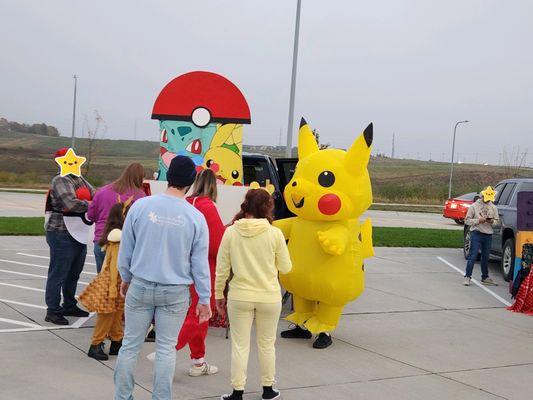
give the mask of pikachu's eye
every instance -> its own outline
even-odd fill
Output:
[[[233,170],[231,174],[232,178],[237,179],[239,176],[239,172],[237,170]]]
[[[326,187],[331,187],[335,182],[335,175],[330,171],[324,171],[319,175],[318,180],[318,182],[321,186]]]

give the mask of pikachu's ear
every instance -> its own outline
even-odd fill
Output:
[[[373,138],[373,125],[371,122],[360,136],[355,141],[347,152],[345,159],[345,166],[350,173],[357,175],[361,173],[367,166],[370,158],[371,146]]]
[[[300,160],[314,153],[319,151],[319,147],[317,143],[316,139],[307,123],[303,117],[300,124],[298,143],[298,156]]]

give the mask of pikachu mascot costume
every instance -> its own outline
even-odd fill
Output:
[[[329,333],[336,328],[345,305],[358,297],[364,289],[364,259],[373,256],[372,239],[372,228],[370,218],[361,224],[358,219],[372,203],[371,184],[367,167],[370,156],[374,125],[369,125],[347,151],[336,149],[320,149],[308,124],[302,119],[299,133],[298,150],[299,160],[293,177],[285,188],[284,196],[289,209],[296,217],[280,220],[274,224],[284,232],[293,264],[292,272],[280,276],[281,283],[293,296],[294,312],[286,318],[295,324],[296,328],[281,332],[284,338],[311,338],[313,334],[319,334],[312,347],[323,348],[333,344]]]

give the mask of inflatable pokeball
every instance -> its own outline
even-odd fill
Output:
[[[231,81],[220,75],[211,72],[195,71],[179,76],[168,83],[159,94],[153,106],[152,119],[160,120],[160,131],[161,135],[158,180],[166,180],[166,175],[171,159],[177,155],[189,156],[197,166],[205,168],[215,163],[221,167],[217,173],[223,183],[232,184],[242,181],[242,124],[250,124],[251,120],[249,107],[242,93]],[[224,149],[209,152],[211,159],[206,159],[206,153],[215,148]],[[235,157],[240,158],[238,164]]]
[[[179,76],[168,83],[159,94],[154,104],[152,112],[152,119],[165,120],[192,121],[197,127],[206,127],[210,122],[223,123],[230,123],[251,124],[249,107],[242,93],[232,82],[220,75],[210,72],[196,71]]]

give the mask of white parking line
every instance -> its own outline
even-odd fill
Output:
[[[34,277],[38,278],[47,279],[47,276],[34,274],[26,273],[15,271],[0,269],[0,272],[9,273],[23,276]],[[89,285],[89,283],[87,282],[82,281],[78,281],[78,284],[85,285]]]
[[[30,323],[20,321],[9,319],[4,318],[0,318],[0,322],[10,323],[11,324],[23,326],[31,328],[40,328],[40,325],[38,325]]]
[[[43,331],[61,330],[66,329],[77,329],[80,327],[74,327],[74,325],[52,326],[38,326],[38,325],[34,328],[20,328],[6,329],[2,329],[1,328],[0,333],[15,333],[22,332]]]
[[[42,309],[47,309],[47,307],[43,306],[20,302],[17,301],[0,298],[0,302],[10,304],[19,305],[27,307]]]
[[[36,288],[24,286],[19,285],[0,282],[0,285],[5,286],[17,288],[40,292],[45,293],[45,290],[43,289]]]
[[[0,259],[0,262],[10,263],[13,264],[27,266],[35,267],[48,270],[49,268],[48,266],[38,265],[37,264],[25,263],[17,261],[2,259]],[[97,275],[97,273],[91,272],[82,271],[82,274],[93,275],[93,276]]]
[[[471,280],[474,284],[482,289],[491,295],[503,304],[507,306],[511,306],[511,303],[510,303],[506,300],[491,290],[489,289],[478,281],[472,278]],[[465,273],[466,272],[455,266],[443,258],[439,256],[436,258],[438,259],[450,267],[458,272],[459,272],[463,277]]]
[[[30,257],[46,259],[50,259],[51,258],[47,256],[35,255],[26,253],[18,252],[16,254],[25,256]],[[87,262],[86,260],[85,264],[96,266],[96,264],[95,263]]]

